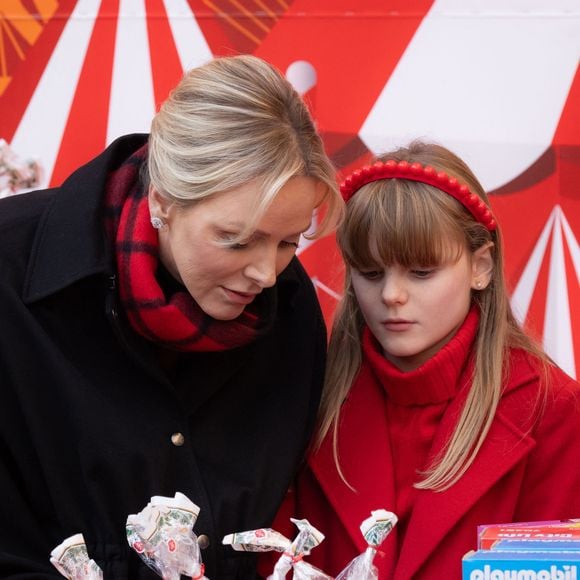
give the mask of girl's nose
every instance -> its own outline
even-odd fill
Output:
[[[408,297],[408,294],[402,280],[397,275],[390,274],[386,275],[381,294],[381,298],[386,305],[402,304],[406,302]]]

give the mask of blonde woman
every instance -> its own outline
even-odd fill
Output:
[[[461,556],[475,547],[478,524],[580,517],[580,386],[556,367],[518,326],[510,309],[503,273],[501,235],[484,190],[466,164],[442,146],[417,142],[387,154],[376,164],[354,172],[341,187],[347,202],[347,216],[337,235],[347,268],[344,296],[332,329],[318,441],[285,511],[306,517],[327,536],[309,559],[326,572],[334,575],[365,547],[358,526],[377,507],[396,512],[400,521],[381,549],[384,555],[376,559],[381,579],[461,579]]]
[[[51,550],[71,534],[83,533],[89,553],[108,578],[157,578],[127,545],[125,526],[127,516],[142,509],[153,495],[171,496],[181,491],[202,509],[195,527],[209,579],[252,578],[255,574],[254,558],[221,547],[224,534],[269,524],[295,472],[313,428],[322,386],[326,340],[324,326],[313,286],[295,256],[301,233],[320,235],[334,225],[344,209],[332,167],[303,101],[278,71],[257,57],[242,56],[217,59],[186,74],[155,117],[150,135],[123,136],[56,189],[3,199],[0,206],[0,487],[0,578],[52,578],[57,574],[48,561]],[[311,228],[314,209],[324,206],[324,219]]]

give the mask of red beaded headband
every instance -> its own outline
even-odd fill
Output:
[[[424,166],[419,163],[410,163],[403,161],[389,160],[385,162],[377,162],[372,165],[365,166],[349,175],[342,183],[340,189],[343,197],[346,202],[363,186],[374,181],[385,179],[397,178],[421,182],[431,185],[449,194],[462,204],[473,216],[473,217],[490,231],[496,230],[497,224],[490,210],[482,199],[470,191],[468,187],[449,175],[430,166]]]

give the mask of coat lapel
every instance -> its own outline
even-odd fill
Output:
[[[389,437],[385,420],[384,396],[363,366],[360,378],[351,391],[341,410],[338,446],[340,466],[347,480],[354,490],[348,487],[341,478],[334,461],[332,445],[332,434],[328,435],[319,451],[310,458],[310,466],[321,487],[356,547],[361,553],[367,547],[360,530],[361,522],[371,515],[371,511],[382,508],[394,511],[394,494]]]
[[[500,406],[486,439],[473,463],[459,481],[450,488],[442,492],[419,491],[397,564],[396,578],[412,578],[467,511],[506,474],[526,456],[535,445],[535,441],[518,426],[516,421],[511,420],[511,412],[505,413],[506,409]],[[433,444],[432,457],[440,452],[453,431],[464,401],[463,397],[457,397],[445,414]]]

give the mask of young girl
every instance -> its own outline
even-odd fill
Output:
[[[341,186],[347,205],[347,217],[337,236],[347,266],[345,292],[333,326],[317,444],[283,512],[306,518],[327,536],[307,560],[333,575],[365,548],[359,525],[375,508],[394,510],[400,521],[382,547],[383,555],[375,560],[382,579],[461,579],[461,557],[475,547],[478,524],[580,517],[580,386],[556,367],[519,327],[511,311],[503,273],[501,236],[484,190],[466,164],[442,146],[415,142],[350,175]]]

